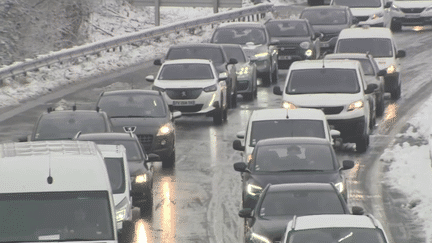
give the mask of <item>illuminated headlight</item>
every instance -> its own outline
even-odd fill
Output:
[[[395,65],[392,65],[388,67],[387,70],[387,74],[392,74],[396,72],[396,68]]]
[[[204,88],[204,90],[203,88],[204,92],[212,92],[217,91],[217,85],[215,84]]]
[[[252,160],[253,156],[252,158],[252,154],[249,154],[247,158],[248,163]]]
[[[309,49],[311,44],[308,42],[302,42],[301,44],[300,42],[300,47],[304,49]]]
[[[305,53],[306,56],[308,57],[312,56],[313,53],[312,50],[308,49]]]
[[[155,135],[158,136],[162,136],[167,135],[173,132],[174,131],[174,127],[172,123],[167,123],[165,124],[159,128],[159,130],[157,134]]]
[[[296,109],[297,107],[293,104],[291,102],[285,101],[282,103],[282,107],[286,109]]]
[[[152,90],[160,91],[161,92],[165,92],[165,89],[155,86],[152,86]]]
[[[246,67],[243,67],[239,70],[237,70],[236,74],[240,76],[243,75],[248,75],[250,72],[250,68],[248,66],[244,66]]]
[[[139,184],[144,183],[146,183],[148,179],[147,174],[142,174],[144,175],[138,175],[135,179],[135,183]]]
[[[338,190],[341,194],[344,190],[344,186],[343,182],[338,182],[340,183],[336,183],[335,186]]]
[[[376,19],[381,18],[385,15],[384,14],[383,12],[378,12],[380,13],[377,13],[371,16],[371,19],[375,20]]]
[[[270,54],[268,52],[265,52],[261,53],[255,54],[255,57],[259,58],[262,57],[266,57]]]
[[[262,187],[256,185],[250,184],[248,184],[247,187],[247,193],[253,196],[255,196],[261,193],[262,189]]]
[[[267,238],[261,235],[254,233],[252,233],[251,236],[251,242],[256,243],[271,243],[271,241]]]
[[[227,79],[228,78],[228,74],[226,71],[224,72],[219,73],[219,79]]]
[[[364,106],[364,102],[361,100],[357,100],[359,101],[354,102],[349,105],[347,110],[350,111],[352,111],[363,108]]]
[[[399,7],[393,4],[391,7],[391,10],[400,12],[401,11]]]
[[[122,221],[127,219],[127,207],[130,206],[127,202],[128,202],[126,198],[124,198],[121,202],[117,204],[115,208],[116,214],[116,220],[117,222]]]

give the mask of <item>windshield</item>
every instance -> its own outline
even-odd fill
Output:
[[[200,64],[186,63],[184,64],[174,64],[164,65],[159,73],[158,80],[200,80],[213,79],[214,77],[210,64]]]
[[[355,69],[319,68],[321,69],[312,69],[296,70],[292,71],[286,90],[286,94],[303,94],[326,93],[356,93],[360,92],[360,88]]]
[[[391,40],[387,38],[349,38],[347,39],[341,39],[338,43],[336,49],[338,53],[365,53],[369,52],[374,58],[385,57],[393,57],[393,50]]]
[[[218,65],[219,64],[221,64],[225,62],[223,54],[221,49],[217,48],[207,47],[200,47],[196,46],[198,47],[191,47],[171,48],[169,51],[166,57],[167,60],[188,59],[207,59],[211,60]]]
[[[49,192],[1,194],[0,199],[0,242],[43,241],[60,241],[79,239],[83,241],[94,240],[114,240],[114,232],[109,199],[107,191],[87,191],[83,192]]]
[[[335,166],[333,155],[329,145],[311,144],[299,144],[294,145],[290,144],[281,145],[263,146],[258,147],[253,160],[253,171],[258,172],[273,172],[295,170],[310,170],[333,171],[337,169]]]
[[[88,113],[83,113],[75,112],[77,113],[65,114],[49,114],[42,117],[39,121],[37,126],[34,140],[51,140],[68,139],[72,139],[80,130],[82,134],[86,133],[90,133],[107,132],[108,130],[105,120],[101,114],[97,113],[92,114]]]
[[[110,95],[102,96],[99,101],[97,106],[107,113],[109,117],[113,118],[118,117],[166,117],[166,112],[164,104],[162,98],[158,96],[149,95],[131,94],[126,95]]]
[[[112,190],[113,193],[116,194],[120,193],[124,193],[125,189],[125,174],[124,163],[123,158],[104,158],[108,173]]]
[[[233,58],[237,60],[239,64],[240,63],[244,63],[246,62],[246,58],[244,53],[241,47],[240,46],[236,47],[228,46],[223,46],[223,48],[228,58],[229,59]]]
[[[216,30],[212,39],[212,43],[239,44],[244,45],[249,42],[252,42],[257,45],[260,44],[266,44],[267,41],[264,29],[258,28],[239,27],[237,28],[221,28]]]
[[[356,0],[334,0],[334,5],[337,5],[348,6],[352,8],[376,8],[381,7],[381,1],[379,0],[360,0],[362,1]]]
[[[335,191],[309,190],[285,190],[283,191],[269,191],[266,193],[261,205],[259,212],[259,217],[281,216],[288,215],[292,216],[296,215],[298,216],[324,214],[345,214],[344,206]]]
[[[252,122],[252,127],[250,139],[250,146],[255,146],[258,141],[264,139],[270,138],[289,137],[311,137],[326,138],[325,135],[324,125],[323,121],[319,120],[315,120],[299,119],[291,120],[287,119],[285,120],[272,120],[256,121]]]
[[[266,27],[271,37],[289,37],[306,36],[310,36],[310,34],[306,23],[302,21],[273,21],[268,23],[267,22]]]
[[[342,25],[347,23],[347,18],[346,14],[344,10],[329,10],[324,9],[320,10],[306,10],[302,12],[301,17],[301,18],[306,19],[308,20],[311,25]]]
[[[287,243],[302,243],[309,242],[332,243],[336,242],[345,243],[358,243],[362,242],[385,243],[387,242],[381,230],[376,228],[352,228],[342,227],[340,228],[324,228],[293,231],[289,232]]]
[[[128,161],[144,160],[140,151],[141,150],[143,150],[137,143],[135,140],[94,140],[94,139],[90,141],[94,141],[97,144],[105,144],[118,145],[122,145],[126,148],[126,152]],[[80,140],[86,140],[81,138],[80,138]]]

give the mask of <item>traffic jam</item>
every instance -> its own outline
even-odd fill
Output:
[[[428,36],[432,22],[432,1],[341,0],[311,1],[295,5],[275,5],[274,11],[258,22],[230,22],[217,25],[201,43],[181,43],[169,46],[163,57],[151,60],[140,70],[108,78],[104,81],[50,100],[1,123],[17,140],[0,144],[0,184],[5,186],[0,191],[0,242],[212,242],[295,243],[426,242],[409,222],[414,219],[398,210],[390,201],[399,196],[381,184],[380,178],[385,169],[375,163],[390,142],[392,131],[398,128],[396,120],[408,112],[413,105],[404,93],[412,83],[407,83],[410,76],[404,65],[414,59],[412,35]]]

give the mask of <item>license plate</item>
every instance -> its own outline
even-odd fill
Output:
[[[176,106],[191,106],[195,105],[195,101],[173,101],[173,105]]]
[[[404,16],[407,18],[419,18],[420,16],[420,14],[408,14]]]
[[[293,58],[290,56],[278,56],[278,60],[290,60]]]

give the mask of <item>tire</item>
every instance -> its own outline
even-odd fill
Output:
[[[401,86],[400,84],[397,88],[391,91],[391,99],[394,100],[398,100],[400,98],[401,94]]]
[[[242,95],[244,100],[249,101],[253,100],[254,96],[254,93],[253,92],[251,93],[244,94]]]
[[[226,121],[227,121],[228,111],[228,110],[226,107],[223,111],[223,120]]]
[[[165,168],[170,168],[174,167],[175,163],[175,151],[173,151],[170,156],[163,160],[162,163],[162,167]]]
[[[271,82],[272,76],[273,75],[269,72],[265,72],[264,74],[263,72],[262,79],[262,85],[265,87],[269,87],[271,85],[272,81]]]
[[[376,122],[376,115],[372,114],[371,115],[372,117],[369,124],[370,131],[372,131],[374,129]]]
[[[364,135],[360,138],[359,139],[356,143],[356,149],[358,153],[362,153],[366,151],[369,145],[369,134],[365,135]]]
[[[221,125],[223,121],[223,110],[222,108],[218,108],[213,115],[213,123],[216,125]]]
[[[396,32],[401,31],[402,25],[399,23],[394,22],[392,21],[390,25],[390,29],[392,32]]]
[[[141,217],[151,217],[153,210],[153,195],[151,195],[146,202],[142,203],[141,202],[140,209],[140,213]]]
[[[122,243],[132,242],[133,241],[134,233],[134,223],[131,221],[124,221],[123,223],[123,227],[120,234],[118,236],[119,242]]]
[[[376,112],[376,116],[380,117],[384,114],[385,108],[384,96],[382,92],[378,100],[377,105]]]
[[[275,69],[272,73],[272,78],[271,76],[272,82],[270,83],[276,84],[278,81],[278,66],[276,65]]]

